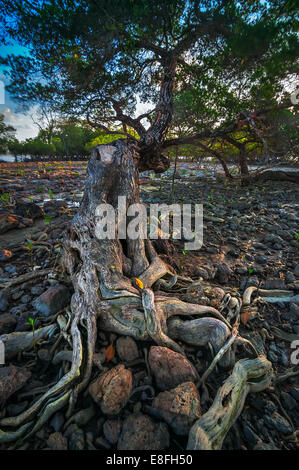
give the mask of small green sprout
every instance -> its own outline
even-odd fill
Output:
[[[184,257],[189,254],[189,250],[185,249],[184,250],[183,248],[182,253],[184,256]],[[183,267],[184,262],[184,258],[183,258],[180,263],[179,270],[181,271]]]
[[[52,217],[50,215],[46,215],[44,218],[45,223],[50,223]]]
[[[26,325],[32,326],[33,337],[32,344],[33,342],[33,346],[36,356],[37,354],[37,348],[35,334],[35,327],[36,319],[33,319],[31,316],[26,323]]]
[[[9,200],[9,193],[3,193],[1,196],[1,201],[5,203],[3,204],[8,204]]]
[[[44,191],[44,187],[42,186],[38,186],[37,190],[38,190],[39,193],[42,193]]]
[[[253,268],[248,268],[248,273],[251,274],[253,273]]]
[[[50,188],[49,193],[50,200],[51,199],[55,198],[54,197],[52,190]]]

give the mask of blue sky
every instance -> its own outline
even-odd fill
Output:
[[[36,136],[38,132],[38,128],[33,122],[30,116],[31,114],[35,114],[35,108],[31,108],[26,114],[20,110],[20,105],[14,101],[6,89],[6,86],[10,83],[4,72],[4,66],[0,66],[0,79],[4,84],[4,104],[0,102],[0,113],[4,114],[6,123],[11,125],[17,129],[16,136],[20,140],[24,140],[27,138]],[[17,55],[21,54],[23,55],[28,54],[28,50],[24,47],[16,44],[14,45],[0,45],[0,57],[5,57],[10,54]]]

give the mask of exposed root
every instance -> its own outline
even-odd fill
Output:
[[[239,319],[241,300],[230,296],[226,298],[223,304],[227,317],[213,307],[187,303],[175,298],[154,295],[152,288],[161,288],[168,292],[186,288],[193,280],[179,276],[159,257],[150,241],[141,239],[118,239],[121,219],[117,221],[116,236],[111,239],[100,238],[97,231],[97,208],[100,203],[107,203],[116,208],[119,196],[126,196],[126,205],[139,202],[137,165],[140,158],[137,144],[129,139],[97,147],[93,150],[87,171],[85,193],[79,210],[67,229],[64,246],[64,264],[71,278],[75,290],[71,302],[71,314],[59,314],[50,321],[56,321],[61,331],[49,354],[53,355],[61,341],[65,340],[72,350],[71,368],[29,408],[18,416],[0,419],[0,425],[5,427],[20,427],[15,431],[0,431],[0,443],[30,438],[58,410],[68,405],[67,417],[71,418],[79,393],[85,389],[91,379],[94,352],[97,336],[97,328],[118,334],[131,336],[140,341],[150,340],[184,354],[184,350],[175,340],[206,348],[210,344],[216,356],[200,381],[205,390],[204,381],[218,362],[221,367],[231,368],[235,362],[235,352],[232,343],[249,344],[256,353],[250,342],[237,336],[237,329],[231,326],[232,319]],[[227,432],[240,413],[248,392],[262,390],[269,385],[271,377],[271,364],[264,358],[260,357],[253,360],[242,360],[235,364],[232,374],[219,390],[210,410],[195,423],[190,432],[188,449],[220,448]],[[14,357],[17,353],[32,348],[33,333],[16,333],[2,336],[8,359]],[[50,269],[27,274],[14,280],[8,280],[2,285],[6,289],[48,274]],[[52,334],[57,327],[56,322],[36,331],[36,341],[43,339]],[[243,306],[250,305],[252,293],[257,290],[259,295],[264,296],[266,292],[250,287],[243,293]],[[132,279],[137,277],[142,281],[145,288],[139,291],[132,283]],[[61,358],[69,362],[69,350],[66,357],[58,352],[55,356],[54,362]],[[145,349],[145,360],[149,375],[151,374]],[[69,369],[69,363],[65,362],[61,370]],[[183,316],[198,318],[182,320]],[[254,383],[253,379],[261,379]]]
[[[149,335],[158,345],[167,347],[183,354],[185,353],[182,348],[174,341],[165,334],[162,330],[161,323],[156,311],[154,300],[154,296],[153,292],[149,289],[142,289],[142,304],[144,311],[146,326],[147,331]]]
[[[33,332],[13,332],[15,333],[5,334],[1,336],[1,340],[5,346],[5,355],[7,361],[13,358],[20,352],[26,351],[33,348]],[[35,339],[37,342],[47,337],[55,331],[57,325],[48,325],[48,326],[35,330]]]
[[[207,378],[216,366],[217,364],[223,356],[230,348],[236,339],[238,334],[238,328],[236,325],[232,330],[230,338],[228,340],[218,352],[209,366],[202,376],[199,382],[199,386],[200,386],[205,383],[205,382]]]
[[[264,357],[260,357],[252,360],[244,359],[237,362],[231,374],[218,391],[213,403],[209,410],[200,418],[195,423],[190,430],[187,448],[189,450],[220,450],[227,433],[242,411],[246,397],[249,392],[255,392],[263,390],[269,386],[271,382],[272,372],[272,367],[270,362]]]

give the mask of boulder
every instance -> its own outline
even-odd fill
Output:
[[[71,296],[70,292],[66,286],[62,285],[57,285],[52,287],[51,287],[42,294],[36,299],[32,303],[35,309],[44,316],[49,316],[54,314],[66,307],[70,301]]]
[[[24,386],[31,376],[31,372],[23,367],[10,366],[6,367],[0,368],[0,406],[4,404],[7,400],[7,399]]]
[[[181,354],[173,351],[165,347],[157,346],[152,346],[149,355],[149,365],[155,377],[157,385],[161,390],[168,390],[173,388],[182,383],[190,381],[194,382],[198,379],[197,372],[189,361]]]
[[[169,432],[165,423],[155,423],[149,416],[139,413],[129,415],[124,422],[117,447],[118,450],[128,450],[132,451],[137,450],[148,450],[153,451],[166,449],[169,445]]]
[[[165,421],[173,430],[177,435],[188,435],[190,429],[193,423],[201,416],[200,401],[197,389],[193,382],[186,382],[179,385],[175,388],[171,390],[162,392],[155,398],[152,406],[156,415]]]
[[[100,375],[89,387],[89,393],[97,405],[100,406],[103,413],[109,415],[117,415],[121,409],[125,407],[128,401],[132,391],[132,373],[121,364]]]
[[[48,447],[53,450],[68,450],[68,445],[66,437],[64,437],[60,432],[56,432],[49,435],[47,442]]]
[[[7,313],[5,313],[0,315],[0,335],[5,334],[7,334],[13,332],[17,323],[17,321],[13,314]]]
[[[130,362],[131,362],[139,358],[139,354],[138,349],[136,343],[133,338],[132,338],[128,336],[123,336],[119,338],[118,338],[116,342],[116,347],[117,353],[121,361]]]

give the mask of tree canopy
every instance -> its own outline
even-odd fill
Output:
[[[262,141],[262,122],[264,111],[292,106],[286,95],[286,81],[290,82],[298,77],[298,36],[296,30],[296,1],[198,1],[162,0],[158,2],[147,0],[92,0],[64,1],[45,0],[41,1],[3,0],[1,10],[5,34],[27,47],[29,54],[16,56],[10,55],[2,60],[9,72],[10,82],[8,89],[19,102],[30,104],[37,103],[54,107],[65,115],[87,119],[89,124],[116,136],[135,137],[127,128],[132,128],[148,161],[144,168],[150,167],[148,154],[181,143],[194,143],[206,138],[220,137],[245,126]],[[135,117],[137,99],[144,103],[152,103],[152,110]],[[122,130],[110,130],[118,123],[122,124]],[[174,114],[170,138],[166,138]]]

